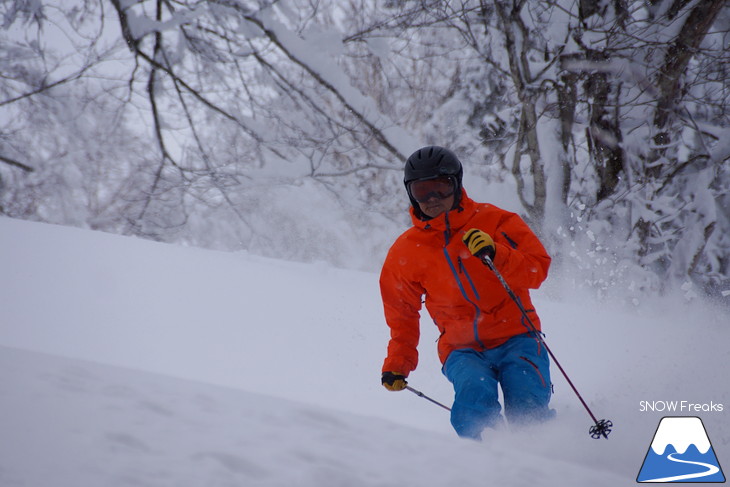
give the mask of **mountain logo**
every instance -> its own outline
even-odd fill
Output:
[[[655,483],[682,482],[722,483],[726,481],[702,421],[699,417],[664,417],[660,421],[637,478],[638,483],[651,482]]]

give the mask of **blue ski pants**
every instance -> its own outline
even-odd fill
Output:
[[[443,373],[454,386],[455,396],[451,414],[451,422],[458,435],[466,438],[481,439],[481,432],[486,427],[495,427],[502,422],[501,407],[498,398],[498,384],[501,385],[504,401],[505,415],[510,424],[522,424],[543,421],[553,416],[555,411],[548,409],[552,388],[549,371],[549,356],[544,346],[533,334],[528,333],[512,337],[499,347],[482,351],[471,349],[459,349],[450,353],[443,367]]]

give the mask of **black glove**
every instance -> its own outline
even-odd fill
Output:
[[[390,391],[400,391],[406,388],[407,384],[406,377],[400,373],[394,372],[383,372],[382,375],[381,382],[384,387]]]

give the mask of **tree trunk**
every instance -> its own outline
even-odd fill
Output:
[[[682,96],[682,85],[681,81],[686,72],[689,62],[697,52],[710,27],[714,22],[717,16],[725,5],[727,0],[699,0],[689,13],[683,26],[673,44],[669,47],[665,56],[664,63],[657,75],[656,84],[659,95],[657,99],[653,123],[657,131],[654,137],[654,141],[658,149],[657,159],[663,152],[663,147],[671,142],[668,130],[671,116],[675,111],[676,103]]]

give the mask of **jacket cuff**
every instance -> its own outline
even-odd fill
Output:
[[[493,260],[494,265],[499,269],[503,268],[507,264],[511,250],[509,246],[499,243],[495,242],[495,250],[496,248],[495,257]]]

